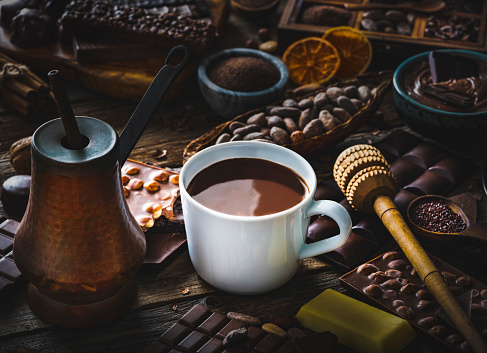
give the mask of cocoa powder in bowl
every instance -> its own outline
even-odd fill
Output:
[[[241,56],[239,57],[229,57],[221,60],[210,66],[207,73],[208,77],[212,82],[221,87],[229,90],[241,92],[254,92],[264,90],[273,86],[279,81],[280,77],[279,71],[272,63],[260,58],[249,56]]]

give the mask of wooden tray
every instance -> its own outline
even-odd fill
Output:
[[[157,73],[164,64],[165,57],[151,58],[139,60],[116,61],[92,64],[81,64],[76,60],[71,46],[62,44],[58,42],[50,43],[36,48],[24,49],[10,43],[10,32],[0,27],[0,51],[31,68],[43,79],[47,81],[47,73],[54,69],[60,70],[64,78],[84,86],[99,93],[117,98],[133,101],[139,101]],[[176,80],[164,100],[171,100],[179,97],[184,91],[186,86],[193,83],[196,79],[195,72],[201,57],[192,57],[189,61],[186,68]],[[229,0],[208,0],[211,16],[216,27],[217,33],[221,32],[226,23],[229,13]]]
[[[468,13],[443,11],[433,14],[438,17],[445,18],[455,15],[464,19],[474,19],[480,22],[478,40],[474,42],[455,40],[448,40],[426,37],[424,33],[429,14],[416,13],[415,19],[412,25],[411,35],[390,34],[379,32],[364,31],[360,25],[364,11],[350,11],[351,15],[348,23],[341,24],[362,30],[371,42],[374,48],[374,58],[383,59],[382,63],[389,64],[375,69],[392,68],[405,59],[417,53],[438,48],[452,48],[479,51],[487,51],[486,31],[487,23],[487,0],[477,0],[483,2],[482,13]],[[278,26],[279,49],[283,52],[290,44],[299,39],[309,36],[316,36],[321,37],[329,27],[305,24],[301,22],[300,17],[301,11],[307,6],[320,4],[341,7],[345,2],[356,3],[369,3],[369,0],[332,1],[320,0],[288,0]]]

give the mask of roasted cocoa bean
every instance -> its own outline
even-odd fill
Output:
[[[265,113],[261,112],[263,113],[258,113],[253,115],[247,119],[247,123],[248,125],[255,124],[261,126],[266,126],[267,122]]]
[[[340,96],[337,98],[337,102],[340,107],[344,109],[353,116],[354,115],[358,112],[358,108],[356,107],[354,103],[351,102],[350,98],[349,98],[346,96]]]
[[[294,119],[290,118],[284,118],[283,120],[286,130],[290,133],[291,133],[298,130],[298,127]]]
[[[391,300],[397,297],[397,295],[396,291],[392,290],[384,290],[382,296],[383,298],[387,300]]]
[[[248,325],[257,327],[261,326],[261,320],[257,318],[249,315],[236,312],[227,312],[227,317],[232,320],[238,320]]]
[[[275,107],[270,110],[270,115],[276,115],[281,117],[282,118],[286,117],[290,117],[294,119],[298,119],[301,113],[301,110],[297,108],[285,107]]]
[[[261,132],[251,132],[243,137],[243,140],[247,140],[245,141],[252,140],[261,139],[265,139],[267,136]]]
[[[243,139],[242,135],[237,134],[233,136],[230,140],[231,141],[239,141],[243,140]]]
[[[275,126],[273,127],[272,127],[270,131],[270,135],[273,141],[280,145],[290,144],[292,142],[290,137],[288,133],[283,129],[279,127]]]
[[[245,326],[240,328],[236,329],[229,332],[223,340],[223,346],[226,348],[234,346],[236,346],[247,338],[248,330]]]
[[[351,98],[356,98],[358,95],[358,90],[356,86],[348,86],[343,88],[343,93],[346,97]]]
[[[381,257],[385,260],[395,260],[400,258],[400,254],[394,251],[391,251],[386,253]]]
[[[238,128],[244,127],[247,125],[243,123],[238,121],[233,121],[235,122],[230,123],[229,128],[230,132],[233,134],[234,131]]]
[[[282,106],[285,107],[298,108],[298,104],[295,100],[291,99],[287,99],[283,101]]]
[[[376,284],[372,284],[364,288],[364,293],[372,297],[376,297],[381,295],[382,294],[382,290],[380,286]]]
[[[425,300],[420,300],[417,305],[417,308],[421,310],[428,310],[432,308],[433,306],[432,302]]]
[[[461,276],[456,280],[456,284],[462,287],[467,287],[471,285],[471,278],[468,276]]]
[[[401,287],[401,282],[396,279],[389,279],[381,283],[381,287],[389,289],[396,289]]]
[[[266,120],[267,120],[267,125],[270,129],[271,128],[275,126],[282,128],[286,127],[285,126],[285,125],[282,118],[278,116],[274,115],[270,116],[268,116]]]
[[[384,274],[386,273],[381,271],[377,271],[377,272],[370,274],[368,278],[378,283],[382,283],[391,278]]]
[[[421,299],[427,299],[432,297],[432,295],[429,291],[422,289],[421,289],[417,291],[416,296]]]
[[[405,303],[401,300],[394,300],[392,304],[394,308],[399,308],[397,307],[405,306]]]
[[[238,129],[233,130],[233,135],[237,135],[238,134],[244,136],[250,133],[255,132],[260,132],[261,128],[259,125],[255,124],[250,124],[252,125],[246,125],[242,127],[236,128]]]
[[[454,345],[457,345],[463,342],[464,341],[462,337],[458,334],[450,334],[446,339],[447,342]]]
[[[227,133],[222,133],[224,134],[220,135],[216,141],[216,144],[218,144],[230,141],[231,137],[231,135]]]
[[[431,317],[426,317],[424,318],[423,318],[418,321],[418,325],[424,327],[429,328],[435,326],[436,324],[437,323],[435,318]]]
[[[388,267],[394,269],[400,270],[405,268],[407,264],[405,260],[401,259],[397,259],[399,260],[394,260],[388,263]]]
[[[315,107],[315,108],[319,109],[329,102],[329,100],[327,94],[324,92],[319,92],[315,97],[313,102]]]
[[[323,126],[322,122],[318,119],[313,119],[307,124],[303,130],[303,132],[305,136],[305,138],[310,138],[316,136],[317,136],[323,133]]]
[[[406,306],[401,306],[397,308],[396,311],[400,316],[408,320],[410,320],[414,318],[414,314],[413,310]]]
[[[306,110],[302,111],[299,117],[298,126],[299,130],[304,130],[305,126],[312,120],[313,120],[313,113],[311,109],[304,109]]]
[[[298,102],[298,105],[299,109],[303,109],[302,110],[313,107],[314,105],[313,101],[307,98],[306,99],[302,99],[302,100]]]
[[[365,276],[367,276],[378,271],[379,269],[375,265],[367,263],[361,265],[357,268],[357,272],[362,275]]]
[[[400,278],[402,276],[402,272],[398,270],[390,269],[385,271],[385,275],[386,275],[392,278]]]
[[[322,124],[324,129],[328,131],[334,128],[336,125],[335,117],[328,111],[326,110],[322,110],[319,114],[319,120],[320,120]]]
[[[305,140],[305,136],[303,132],[299,130],[292,132],[291,135],[292,136],[290,136],[293,143],[298,143]]]
[[[358,87],[358,96],[361,101],[365,103],[367,103],[372,97],[371,91],[369,87],[364,85]]]
[[[431,335],[441,338],[442,338],[446,336],[448,332],[447,329],[443,326],[438,325],[433,327],[428,331]]]

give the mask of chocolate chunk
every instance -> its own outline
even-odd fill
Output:
[[[474,60],[466,57],[448,54],[444,52],[432,51],[428,56],[431,74],[432,79],[434,83],[447,81],[451,79],[459,79],[471,77],[478,77],[479,73],[478,63]]]
[[[191,353],[246,353],[250,352],[259,353],[299,353],[296,348],[291,339],[282,337],[264,332],[263,330],[254,326],[248,326],[243,322],[236,320],[231,320],[228,322],[228,318],[222,314],[214,312],[201,305],[196,305],[164,333],[161,336],[157,341],[147,347],[142,353],[178,353],[182,352]],[[208,318],[194,330],[196,323],[201,321],[203,316]],[[223,323],[229,323],[215,335],[217,328],[221,326],[223,321]],[[0,279],[0,289],[3,284],[1,277]]]
[[[460,93],[451,91],[443,87],[439,86],[429,85],[425,85],[423,88],[424,93],[439,99],[452,105],[459,108],[467,108],[473,106],[475,102],[475,98]]]
[[[4,209],[10,216],[17,217],[22,217],[24,213],[28,203],[29,195],[30,191],[31,175],[16,175],[9,178],[3,183],[3,187],[1,195],[1,199]]]
[[[24,8],[29,8],[33,9],[37,7],[39,3],[39,0],[13,0],[9,1],[2,1],[0,8],[0,19],[2,26],[9,27],[11,26],[12,19]]]
[[[22,9],[12,20],[11,25],[12,29],[11,42],[23,48],[28,48],[42,45],[50,41],[54,38],[54,28],[49,16],[35,9]]]
[[[13,238],[19,226],[19,222],[9,219],[8,220],[0,216],[0,296],[6,295],[4,294],[8,292],[8,289],[13,288],[14,283],[18,283],[21,278],[21,274],[16,265],[13,259]]]

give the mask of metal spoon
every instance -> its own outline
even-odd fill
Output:
[[[346,3],[342,5],[349,10],[363,10],[382,9],[386,9],[390,10],[394,9],[401,10],[417,12],[431,13],[441,11],[446,5],[444,1],[434,0],[426,0],[418,2],[407,2],[396,4],[374,3],[358,4]]]
[[[487,231],[474,223],[470,219],[459,205],[447,198],[435,195],[425,195],[417,198],[410,203],[407,212],[407,220],[411,229],[416,236],[424,239],[451,245],[472,245],[487,248]],[[437,232],[425,229],[414,223],[412,215],[415,208],[419,205],[430,201],[442,201],[455,213],[461,217],[466,226],[466,229],[460,232],[450,233]]]

